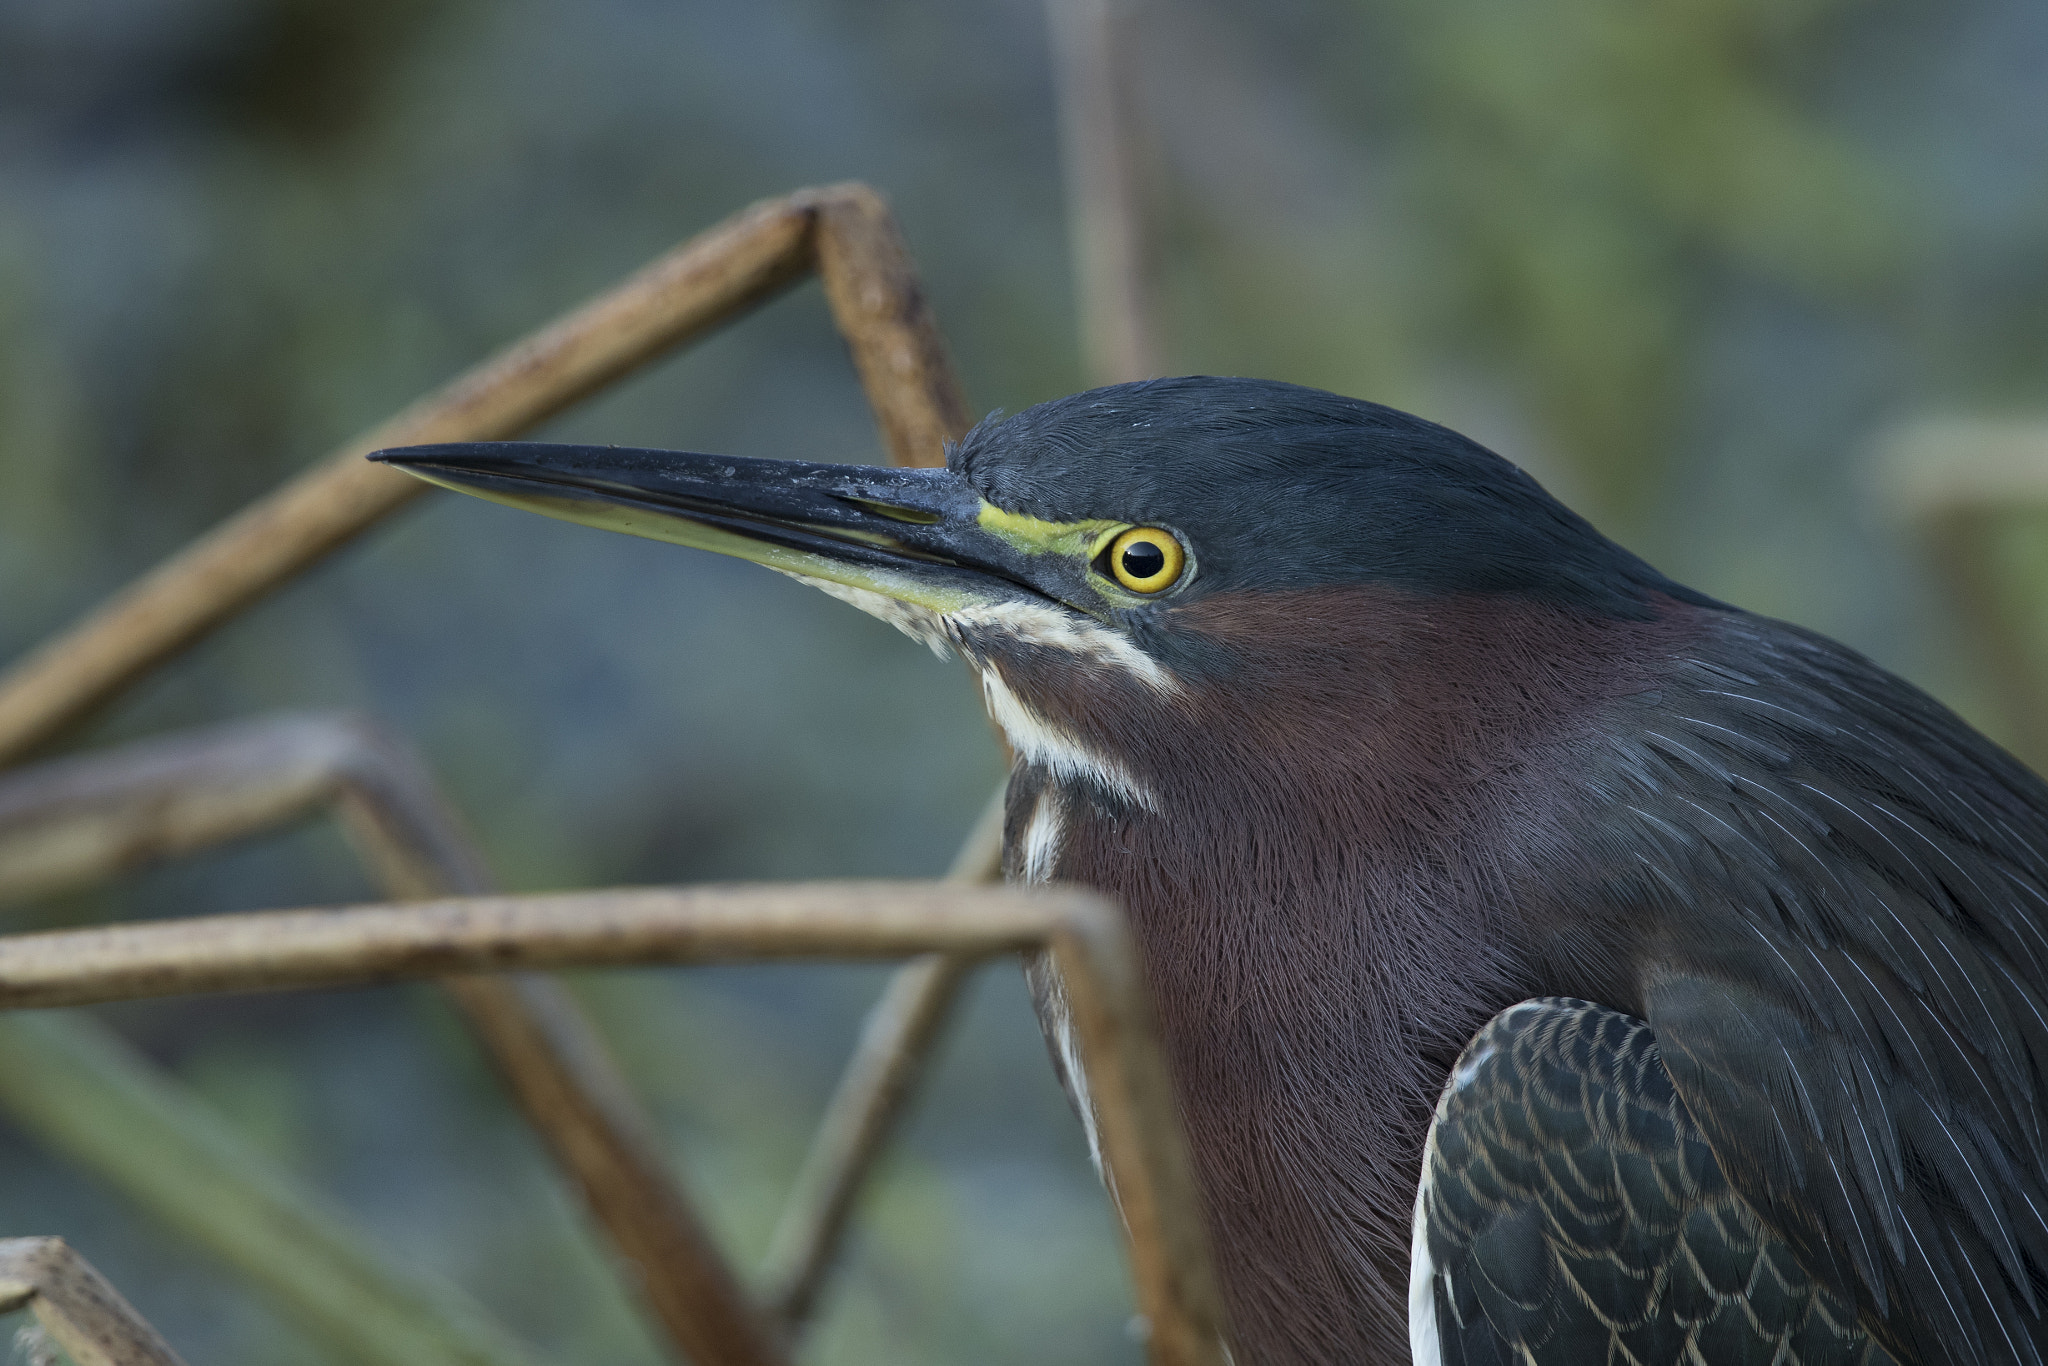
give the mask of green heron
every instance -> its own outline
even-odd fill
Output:
[[[555,516],[745,557],[814,584],[971,663],[1016,756],[1007,796],[1006,873],[1096,886],[1128,909],[1155,999],[1220,1264],[1236,1359],[1244,1363],[1908,1363],[2043,1362],[2048,1254],[2043,1068],[2048,1068],[2048,786],[1939,704],[1840,644],[1683,588],[1601,535],[1513,465],[1447,429],[1378,405],[1278,383],[1192,377],[1099,389],[979,426],[934,470],[867,468],[609,448],[510,444],[420,447],[377,456],[441,484]],[[1068,1045],[1057,981],[1034,982],[1056,1063]]]

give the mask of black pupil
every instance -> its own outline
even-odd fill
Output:
[[[1126,573],[1134,579],[1147,580],[1162,573],[1166,565],[1166,557],[1162,549],[1154,543],[1140,541],[1127,546],[1122,553],[1122,565]]]

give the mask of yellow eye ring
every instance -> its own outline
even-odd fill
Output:
[[[1186,562],[1185,549],[1171,533],[1156,527],[1136,527],[1119,534],[1106,551],[1109,572],[1118,584],[1131,591],[1143,594],[1156,594],[1172,586],[1181,578]]]

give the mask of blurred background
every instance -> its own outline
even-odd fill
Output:
[[[1991,425],[2024,438],[2048,407],[2048,8],[2024,0],[1312,0],[1132,0],[1116,55],[1153,368],[1286,379],[1392,403],[1467,431],[1514,460],[1666,572],[1722,599],[1832,633],[1932,691],[2038,763],[2028,680],[2048,654],[2048,522],[2023,507],[1981,515],[1936,558],[1923,532],[1945,459]],[[426,390],[758,196],[858,177],[892,199],[976,411],[1017,409],[1082,387],[1108,363],[1081,343],[1051,30],[1043,0],[504,0],[0,0],[0,660],[12,659],[221,517]],[[435,495],[158,673],[80,738],[85,748],[281,708],[355,708],[417,743],[510,888],[941,872],[1002,771],[965,674],[847,607],[747,565]],[[445,1006],[423,989],[139,1005],[102,1015],[408,1261],[443,1272],[554,1361],[661,1360],[550,1169]],[[1011,966],[985,969],[873,1194],[805,1359],[816,1363],[1136,1361],[1115,1227]],[[751,1266],[880,972],[824,967],[612,974],[580,980],[728,1247]],[[549,425],[542,437],[862,462],[881,458],[871,421],[815,283]],[[329,1360],[286,1319],[0,1118],[0,1235],[64,1234],[197,1364]],[[0,916],[0,930],[364,898],[372,892],[329,822]]]

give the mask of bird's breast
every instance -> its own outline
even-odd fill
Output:
[[[1476,603],[1371,598],[1334,606],[1327,595],[1293,613],[1314,625],[1307,653],[1193,680],[1175,697],[1021,654],[983,672],[990,711],[1017,751],[1007,808],[1005,870],[1014,882],[1071,881],[1116,898],[1131,922],[1172,1069],[1240,1346],[1250,1360],[1301,1363],[1405,1358],[1409,1224],[1430,1103],[1463,1042],[1498,1009],[1531,995],[1502,926],[1517,912],[1519,868],[1562,837],[1560,787],[1582,763],[1592,708],[1642,689],[1641,642],[1617,628]],[[1042,963],[1030,973],[1048,1043],[1093,1140],[1093,1117],[1057,977]],[[1203,628],[1246,660],[1265,616],[1289,606],[1269,599],[1210,611]]]

